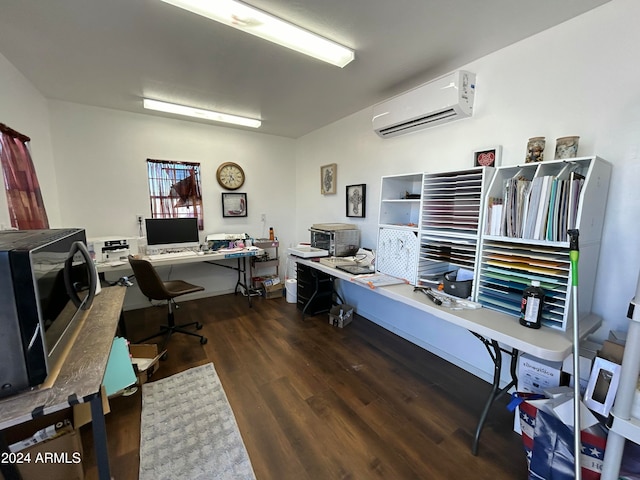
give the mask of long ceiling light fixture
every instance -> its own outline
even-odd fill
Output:
[[[294,50],[342,68],[354,59],[354,51],[350,49],[255,8],[234,0],[162,0],[164,2],[189,11]]]
[[[169,103],[144,98],[143,101],[144,108],[159,111],[209,120],[239,125],[248,127],[257,128],[261,126],[261,120],[227,114],[213,111],[200,109],[182,105]]]

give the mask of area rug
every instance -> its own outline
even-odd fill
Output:
[[[141,440],[139,480],[177,480],[181,479],[198,480],[233,480],[256,479],[232,411],[213,364],[209,363],[142,386]]]

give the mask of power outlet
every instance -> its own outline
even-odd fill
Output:
[[[264,213],[262,214],[261,215],[261,222],[266,223],[266,214]]]
[[[142,224],[144,220],[144,216],[139,214],[137,214],[136,217],[136,223],[141,225]]]

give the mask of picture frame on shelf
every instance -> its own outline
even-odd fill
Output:
[[[321,194],[325,195],[328,194],[336,194],[337,176],[337,166],[336,162],[331,164],[325,165],[320,167],[321,173]]]
[[[475,167],[481,166],[485,166],[496,167],[500,165],[501,161],[502,148],[501,144],[496,146],[494,146],[478,149],[473,152],[474,162]]]
[[[356,184],[352,185],[346,186],[346,216],[349,217],[366,218],[366,184]]]
[[[223,217],[247,217],[247,193],[222,193],[222,211]]]

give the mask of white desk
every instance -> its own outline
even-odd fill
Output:
[[[247,271],[246,258],[264,254],[264,250],[260,249],[245,249],[237,251],[219,251],[202,254],[193,253],[192,255],[184,256],[174,256],[168,255],[164,258],[147,259],[156,267],[205,262],[220,267],[232,269],[237,271],[237,279],[234,291],[236,295],[240,290],[248,298],[249,306],[251,306],[251,298],[252,292],[247,279]],[[108,262],[96,264],[98,272],[103,277],[105,273],[126,272],[132,272],[128,262],[124,261],[117,264],[112,264]],[[236,259],[236,266],[229,265],[217,262]]]
[[[472,453],[477,454],[480,435],[491,405],[512,387],[517,385],[516,369],[518,352],[524,352],[545,360],[554,361],[563,361],[572,351],[572,331],[563,332],[546,327],[536,330],[521,326],[517,318],[485,308],[458,310],[453,310],[436,305],[421,292],[415,291],[412,285],[401,284],[381,287],[377,287],[371,291],[395,301],[400,302],[468,330],[484,344],[494,364],[493,387],[479,421],[472,447]],[[369,290],[369,287],[359,282],[353,282],[351,274],[310,260],[298,258],[297,262],[312,267],[329,275],[333,278],[351,282]],[[602,320],[595,315],[591,314],[580,320],[580,335],[581,340],[601,326]],[[510,372],[511,382],[503,388],[499,387],[502,368],[502,352],[507,353],[511,358]]]

